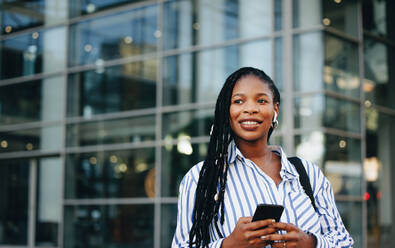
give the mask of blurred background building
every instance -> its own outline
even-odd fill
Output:
[[[356,241],[355,247],[395,247],[395,194],[394,167],[395,155],[395,0],[160,0],[156,1],[96,0],[0,0],[0,247],[157,247],[169,247],[176,223],[176,207],[178,186],[187,170],[205,157],[216,97],[227,75],[242,66],[254,66],[262,69],[274,78],[282,94],[280,126],[270,143],[282,145],[289,155],[298,155],[317,163],[332,182],[339,210],[346,226]]]

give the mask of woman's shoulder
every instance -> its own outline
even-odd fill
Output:
[[[186,182],[190,182],[195,183],[197,184],[199,177],[200,172],[203,165],[204,161],[202,161],[198,163],[191,167],[185,175],[182,181],[182,184]]]

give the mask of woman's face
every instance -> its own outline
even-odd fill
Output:
[[[230,124],[233,131],[237,137],[237,139],[249,142],[254,142],[263,139],[266,143],[268,133],[274,117],[274,112],[278,113],[278,104],[273,104],[273,94],[268,85],[260,79],[254,76],[247,76],[242,78],[236,83],[232,93],[230,108]]]

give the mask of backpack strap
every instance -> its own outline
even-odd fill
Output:
[[[313,194],[312,189],[309,178],[300,158],[296,157],[289,157],[288,160],[293,164],[299,175],[299,180],[305,192],[309,197],[311,201],[313,208],[314,208],[316,212],[317,210],[315,203],[315,200]]]

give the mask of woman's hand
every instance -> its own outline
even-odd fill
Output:
[[[273,227],[269,226],[269,225],[273,224],[274,220],[270,219],[252,222],[251,223],[252,217],[241,217],[238,221],[233,231],[229,236],[225,238],[222,244],[222,248],[233,247],[257,247],[261,248],[272,242],[263,239],[267,235],[275,233],[277,229]]]
[[[293,224],[285,223],[277,222],[279,223],[273,223],[269,228],[276,228],[276,230],[284,230],[288,233],[284,234],[271,234],[266,236],[265,239],[266,241],[270,241],[274,242],[270,245],[273,247],[284,248],[301,247],[308,248],[314,248],[316,245],[316,239],[313,235],[305,233]]]

